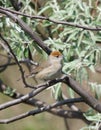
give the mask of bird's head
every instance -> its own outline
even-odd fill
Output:
[[[60,62],[60,64],[63,58],[63,56],[60,51],[52,51],[49,56],[50,62]]]

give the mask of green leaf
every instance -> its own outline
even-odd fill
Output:
[[[80,34],[79,38],[78,39],[78,47],[82,44],[82,40],[84,36],[84,32],[85,33],[83,30]]]
[[[9,87],[8,86],[4,92],[3,90],[3,93],[12,97],[14,94],[16,90],[17,89],[13,89]]]
[[[57,101],[63,100],[62,96],[61,83],[59,83],[53,86],[54,88],[53,95],[54,93],[55,100],[59,100]]]
[[[38,12],[38,15],[40,15],[49,9],[50,9],[50,6],[47,6],[45,7]]]
[[[37,44],[33,42],[34,43],[32,43],[36,50],[41,54],[42,54],[42,50]]]
[[[68,92],[71,98],[75,98],[74,93],[74,91],[70,88],[68,88]]]

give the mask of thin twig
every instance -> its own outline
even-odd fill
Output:
[[[74,105],[76,104],[70,103],[66,105],[72,110],[76,111],[80,111],[80,109],[79,109]],[[62,94],[62,98],[65,100],[68,99],[64,94]]]
[[[39,65],[38,64],[37,62],[34,62],[28,59],[25,59],[17,61],[21,64],[21,63],[34,65],[35,66]],[[9,57],[6,58],[10,59],[10,61],[2,65],[0,65],[0,68],[10,66],[17,65],[17,63],[15,62],[10,62],[11,60],[11,58]]]
[[[18,61],[14,53],[13,52],[13,51],[10,46],[6,39],[0,34],[0,37],[5,43],[8,47],[10,51],[10,52],[13,56],[18,66],[21,73],[22,80],[26,88],[27,87],[33,88],[35,87],[28,84],[27,83],[25,79],[24,72],[22,67]]]

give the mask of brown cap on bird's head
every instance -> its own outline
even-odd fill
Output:
[[[62,56],[61,52],[57,51],[53,51],[49,54],[52,56],[57,57]]]

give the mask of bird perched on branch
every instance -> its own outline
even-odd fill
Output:
[[[34,69],[32,69],[31,73],[31,77],[33,77],[37,84],[38,83],[43,82],[54,79],[58,77],[58,78],[62,76],[62,61],[63,57],[61,53],[58,51],[52,51],[49,56],[47,61],[43,63]]]

